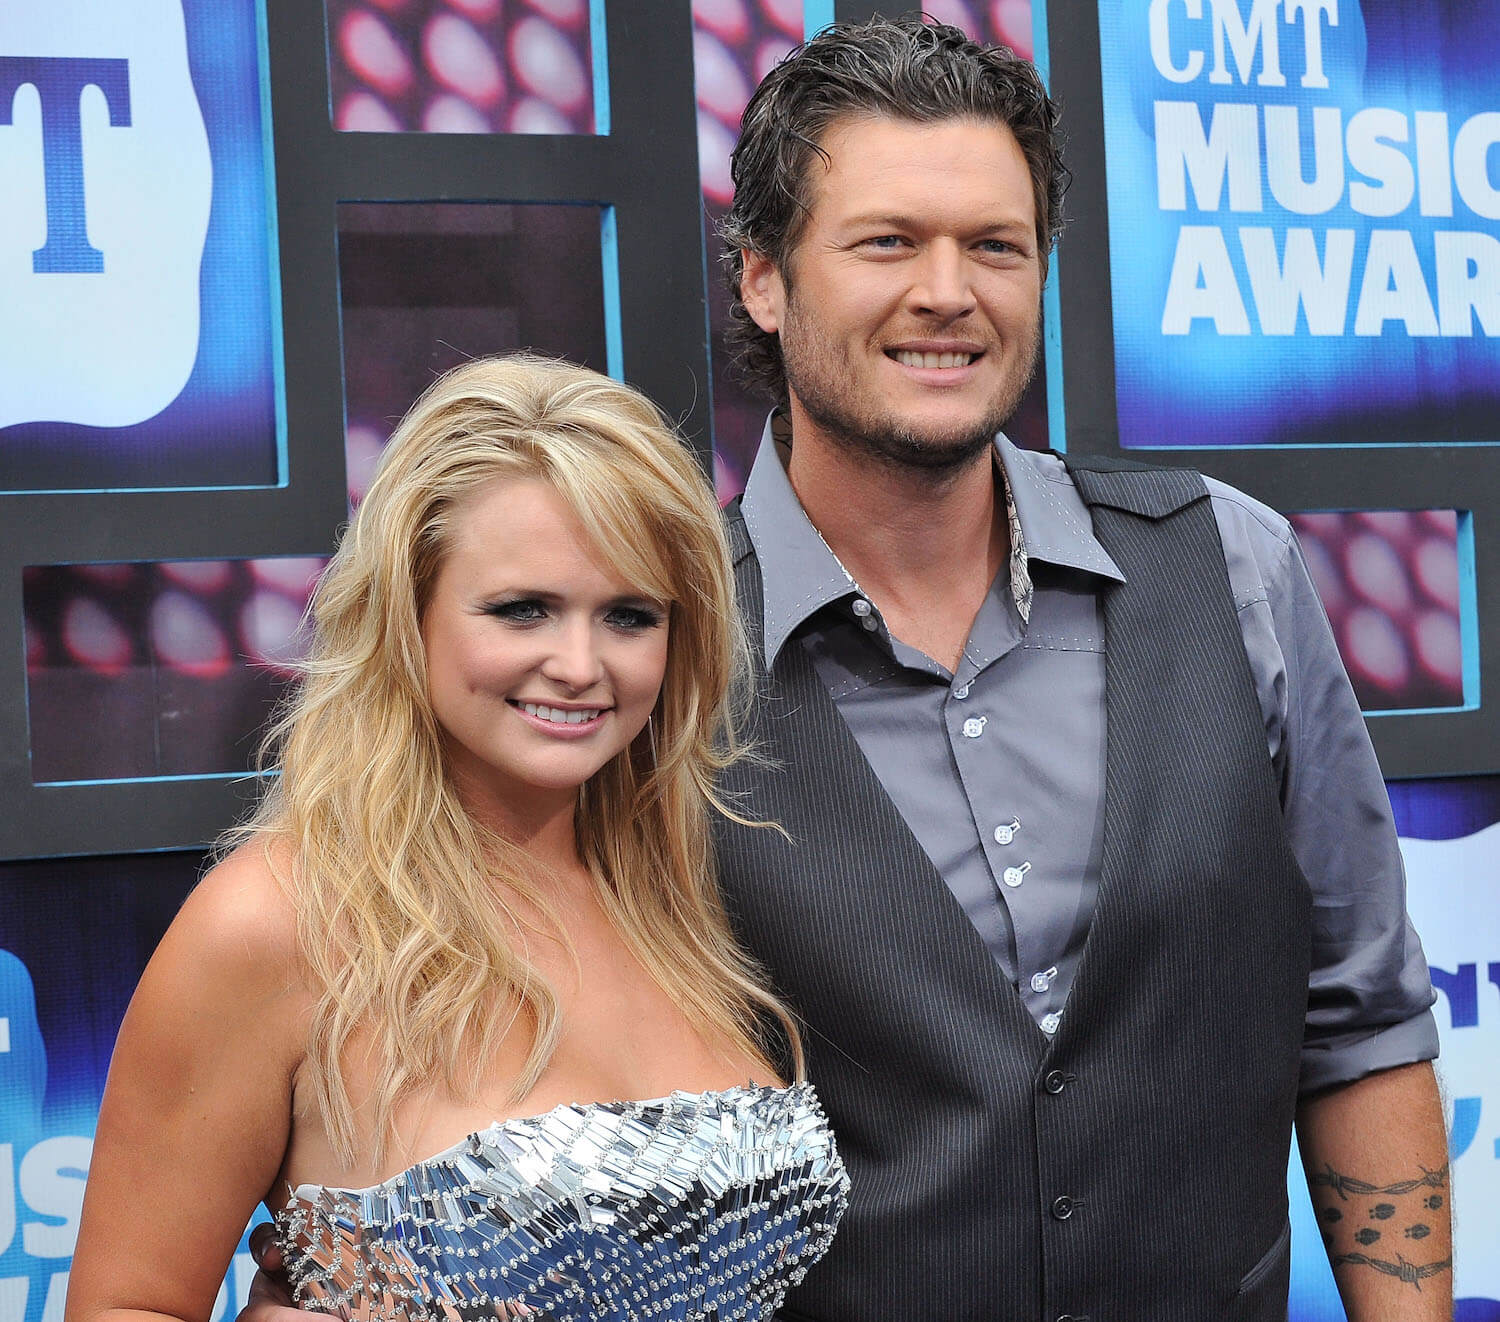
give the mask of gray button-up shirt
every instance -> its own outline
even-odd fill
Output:
[[[995,447],[1011,521],[1011,556],[985,596],[955,673],[888,633],[877,605],[862,593],[807,518],[785,472],[786,452],[767,426],[741,505],[764,579],[764,646],[768,668],[785,646],[804,646],[879,780],[1044,1032],[1059,1024],[1093,915],[1101,873],[1105,744],[1104,633],[1098,587],[1124,576],[1092,532],[1090,515],[1057,457],[1019,450],[1001,435]],[[1365,726],[1298,547],[1286,520],[1248,496],[1210,478],[1209,487],[1281,798],[1289,842],[1311,886],[1314,905],[1313,959],[1301,1084],[1307,1092],[1438,1053],[1432,991],[1423,952],[1405,913],[1405,880],[1389,804]]]

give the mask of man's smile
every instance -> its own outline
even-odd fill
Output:
[[[901,349],[886,351],[888,356],[905,366],[917,368],[938,369],[947,369],[967,366],[979,357],[977,353],[946,351],[922,351]]]

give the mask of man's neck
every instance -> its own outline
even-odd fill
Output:
[[[987,449],[959,471],[937,474],[917,469],[902,470],[858,455],[803,424],[794,434],[788,477],[807,515],[841,563],[880,610],[892,634],[954,670],[979,608],[1008,552],[1009,528],[1002,500],[997,499],[993,453]]]

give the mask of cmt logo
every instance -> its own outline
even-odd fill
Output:
[[[14,96],[25,84],[34,87],[40,100],[47,242],[31,256],[34,273],[104,272],[103,254],[87,242],[80,96],[86,87],[97,87],[104,96],[111,126],[129,126],[128,62],[115,59],[32,58],[0,55],[0,125],[11,125]]]
[[[0,6],[0,197],[0,308],[0,428],[26,421],[126,427],[154,416],[181,394],[197,358],[200,324],[199,277],[213,191],[213,170],[203,117],[190,75],[182,0],[5,0]]]

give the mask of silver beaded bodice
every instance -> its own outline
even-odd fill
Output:
[[[824,1252],[847,1201],[848,1180],[811,1085],[787,1088],[747,1087],[637,1102],[561,1106],[541,1116],[502,1121],[373,1188],[352,1191],[303,1184],[276,1220],[297,1303],[355,1319],[525,1319],[529,1322],[621,1322],[650,1319],[677,1322],[770,1321],[786,1292]]]

